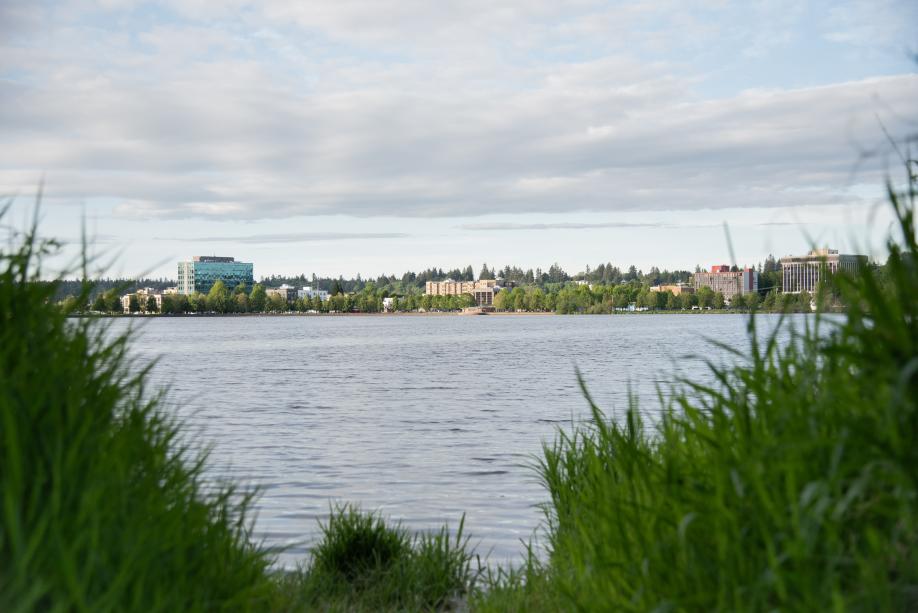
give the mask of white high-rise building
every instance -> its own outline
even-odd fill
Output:
[[[783,293],[799,293],[803,291],[814,293],[823,279],[825,274],[833,275],[841,271],[854,274],[867,262],[867,257],[860,255],[849,255],[839,254],[838,250],[827,249],[811,250],[806,256],[790,256],[779,259],[782,271]]]

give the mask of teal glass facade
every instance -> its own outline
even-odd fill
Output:
[[[194,262],[194,283],[195,291],[206,294],[212,287],[217,280],[222,280],[228,289],[233,289],[240,283],[244,283],[249,292],[253,285],[253,264],[240,262]]]
[[[225,257],[197,256],[190,262],[179,262],[178,267],[178,283],[179,291],[184,294],[189,294],[196,292],[207,294],[217,280],[221,280],[231,290],[243,282],[249,292],[254,284],[253,269],[253,263],[237,262],[232,258]]]

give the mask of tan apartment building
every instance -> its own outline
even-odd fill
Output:
[[[494,295],[501,290],[496,280],[462,281],[448,280],[438,282],[434,281],[428,281],[425,286],[425,293],[428,295],[443,296],[468,294],[472,296],[478,306],[489,306],[493,304]]]
[[[736,296],[758,291],[758,272],[752,268],[747,268],[743,270],[732,271],[729,266],[724,265],[712,266],[710,272],[703,272],[695,273],[693,277],[693,286],[696,291],[706,286],[715,292],[720,292],[728,303]]]
[[[296,288],[283,283],[280,287],[272,288],[265,288],[266,297],[270,298],[276,296],[289,303],[296,301],[298,296],[298,292]]]
[[[694,293],[695,289],[693,286],[681,283],[679,284],[675,284],[654,286],[650,288],[650,291],[659,292],[670,292],[677,296],[686,293]]]
[[[803,291],[814,293],[817,289],[825,273],[831,275],[841,271],[855,274],[867,261],[867,256],[839,254],[838,250],[827,249],[812,250],[805,256],[790,256],[782,258],[778,261],[782,269],[783,293],[799,293]]]

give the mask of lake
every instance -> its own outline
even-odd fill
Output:
[[[630,391],[641,399],[641,410],[651,418],[659,412],[657,394],[678,377],[712,381],[703,359],[726,360],[727,354],[704,340],[708,337],[736,347],[747,347],[747,316],[726,314],[636,315],[606,316],[322,316],[156,318],[142,322],[133,350],[141,359],[159,358],[152,377],[155,384],[168,387],[168,409],[179,414],[195,444],[212,445],[210,474],[263,488],[257,504],[256,538],[287,549],[278,562],[289,567],[304,559],[319,532],[317,520],[326,517],[331,503],[349,501],[402,522],[411,529],[430,529],[448,522],[454,527],[465,512],[466,528],[479,552],[495,562],[518,560],[542,518],[538,505],[547,499],[532,465],[544,442],[585,415],[587,408],[575,378],[579,367],[595,400],[608,414],[626,409]],[[778,318],[759,315],[762,328],[772,328]],[[115,330],[129,324],[127,318],[112,321]]]

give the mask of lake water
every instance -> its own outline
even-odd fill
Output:
[[[168,387],[169,409],[179,414],[196,440],[213,446],[210,473],[263,488],[257,507],[256,538],[288,548],[278,561],[288,567],[305,558],[318,533],[317,519],[326,518],[330,503],[348,500],[402,522],[411,529],[430,529],[448,521],[453,527],[466,512],[466,528],[479,552],[498,562],[517,559],[542,518],[538,505],[547,499],[532,465],[544,442],[585,414],[587,407],[576,382],[575,369],[579,367],[596,402],[609,413],[626,409],[629,390],[640,397],[642,411],[652,416],[658,411],[657,388],[666,388],[677,376],[712,381],[703,359],[724,360],[727,354],[704,340],[709,337],[739,348],[747,346],[746,316],[733,315],[515,316],[188,317],[151,319],[142,324],[133,352],[143,358],[159,357],[153,382]],[[758,316],[765,328],[774,326],[775,316]],[[128,324],[115,320],[115,329]]]

